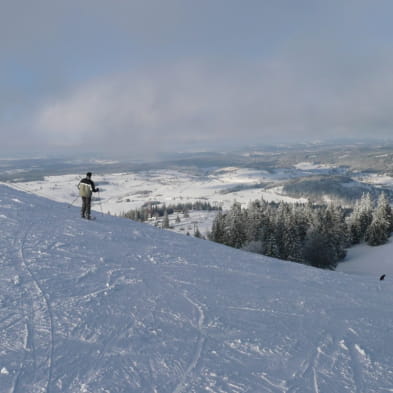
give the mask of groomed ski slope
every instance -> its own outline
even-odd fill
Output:
[[[393,283],[371,276],[359,276],[321,270],[239,251],[206,241],[180,235],[123,219],[98,214],[96,222],[79,219],[79,209],[0,186],[0,393],[116,393],[246,392],[251,393],[277,392],[324,393],[393,392]]]

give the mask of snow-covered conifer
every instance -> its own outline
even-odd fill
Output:
[[[382,193],[378,200],[377,206],[374,211],[372,217],[372,221],[368,227],[365,235],[365,239],[369,245],[375,246],[386,243],[389,237],[391,232],[392,222],[392,213],[390,205],[384,193]]]
[[[164,216],[162,224],[162,228],[169,228],[170,226],[168,213],[166,209],[165,208]]]
[[[220,211],[219,210],[214,220],[212,225],[212,229],[209,238],[213,241],[219,243],[225,244],[225,218],[222,212]]]

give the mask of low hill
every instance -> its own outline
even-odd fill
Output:
[[[358,276],[322,270],[239,251],[224,246],[158,229],[124,219],[101,215],[94,221],[80,220],[78,209],[0,185],[0,391],[16,393],[103,393],[136,392],[140,393],[265,392],[327,392],[385,392],[393,390],[393,345],[391,338],[393,289],[388,281],[379,282],[375,276]]]
[[[292,197],[297,198],[304,197],[322,203],[331,200],[338,200],[347,203],[353,203],[357,200],[361,199],[362,195],[368,193],[376,200],[381,193],[384,192],[391,201],[393,198],[393,194],[391,188],[385,187],[377,187],[373,185],[360,182],[349,176],[339,175],[313,175],[289,180],[283,186],[284,193]]]

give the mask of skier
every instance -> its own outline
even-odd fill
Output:
[[[81,180],[78,185],[79,193],[82,199],[81,217],[91,220],[91,204],[92,192],[98,192],[100,188],[96,188],[94,183],[91,179],[92,173],[87,171],[86,177]]]

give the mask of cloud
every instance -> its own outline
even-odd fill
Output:
[[[375,8],[375,3],[367,0],[318,2],[279,0],[274,2],[248,1],[247,6],[234,0],[201,1],[175,0],[118,0],[109,4],[106,0],[92,0],[61,2],[38,0],[32,3],[16,0],[7,4],[0,16],[0,130],[0,146],[33,146],[44,149],[64,148],[98,150],[128,151],[143,155],[150,152],[227,144],[288,142],[342,136],[389,136],[393,124],[391,104],[393,98],[391,41],[392,31],[390,17],[393,6],[384,0]]]
[[[191,66],[183,66],[165,70],[160,69],[137,73],[131,72],[93,81],[81,86],[62,99],[50,100],[39,112],[36,118],[36,133],[43,139],[55,144],[74,145],[89,143],[96,146],[110,141],[115,149],[126,149],[137,151],[141,149],[154,149],[186,139],[198,139],[205,131],[203,125],[199,130],[198,123],[211,113],[209,94],[206,84],[206,76],[196,70]]]
[[[114,151],[159,151],[196,145],[215,145],[232,140],[236,143],[294,141],[323,136],[338,137],[345,133],[349,136],[364,136],[371,132],[386,134],[393,124],[393,119],[390,102],[393,98],[393,73],[389,62],[370,73],[368,68],[354,79],[350,79],[339,71],[333,72],[321,67],[315,69],[296,59],[281,58],[270,62],[239,64],[235,66],[209,65],[199,62],[187,62],[164,68],[160,67],[126,73],[92,81],[79,87],[62,99],[50,100],[39,112],[36,118],[37,135],[53,144],[68,146],[90,144],[95,147],[112,145]]]

